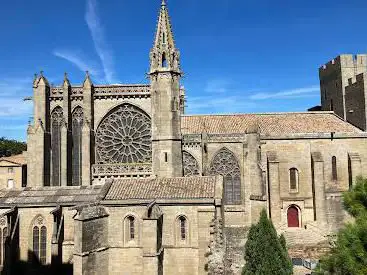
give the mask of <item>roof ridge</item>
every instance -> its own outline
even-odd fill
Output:
[[[214,116],[212,117],[221,116],[237,116],[256,115],[279,115],[298,114],[334,114],[335,116],[335,113],[331,111],[315,111],[307,112],[309,111],[306,111],[302,112],[274,112],[254,113],[239,113],[219,114],[198,114],[182,115],[182,117],[188,117],[207,116]]]

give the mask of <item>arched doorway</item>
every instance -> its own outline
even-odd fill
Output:
[[[300,227],[299,216],[299,211],[297,207],[296,206],[292,206],[288,208],[287,215],[288,227]]]

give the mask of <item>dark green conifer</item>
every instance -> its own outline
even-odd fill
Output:
[[[251,227],[248,235],[248,239],[245,246],[245,259],[246,263],[242,274],[245,275],[289,275],[293,274],[293,267],[287,252],[286,244],[284,236],[278,237],[277,233],[272,223],[268,218],[265,210],[263,210],[261,214],[259,222]]]

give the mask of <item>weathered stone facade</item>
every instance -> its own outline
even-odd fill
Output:
[[[52,87],[42,73],[34,79],[34,123],[28,127],[28,158],[27,187],[8,190],[3,185],[0,191],[0,236],[5,229],[0,258],[4,271],[11,270],[11,263],[37,261],[42,265],[58,266],[72,263],[75,274],[240,274],[243,263],[243,251],[249,227],[258,220],[261,210],[266,209],[279,233],[285,233],[293,257],[317,257],[328,248],[329,237],[348,219],[342,208],[341,194],[351,186],[358,175],[367,176],[367,135],[360,124],[365,121],[364,106],[353,107],[358,117],[351,119],[358,128],[341,119],[350,115],[345,106],[355,106],[357,98],[348,98],[349,93],[364,97],[364,93],[354,92],[353,82],[346,88],[348,79],[365,71],[366,56],[358,56],[356,61],[350,56],[342,56],[320,69],[323,112],[195,116],[184,116],[185,91],[180,85],[181,72],[180,54],[175,45],[166,3],[162,1],[154,43],[150,55],[150,84],[124,85],[94,85],[88,73],[82,85],[73,87],[65,74],[62,86]],[[364,81],[361,76],[357,76],[357,83]]]

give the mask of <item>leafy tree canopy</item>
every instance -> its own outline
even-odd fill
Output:
[[[317,274],[331,274],[358,275],[367,274],[367,179],[358,178],[354,187],[343,195],[344,206],[347,212],[354,218],[355,222],[347,224],[344,229],[340,230],[335,244],[330,253],[323,258],[321,260],[317,270]]]
[[[1,137],[0,140],[0,157],[4,157],[13,155],[20,154],[27,149],[26,143],[17,141],[15,140],[10,140],[3,137]]]
[[[262,275],[266,274],[279,275],[287,275],[293,274],[293,267],[286,248],[286,241],[283,235],[279,237],[272,223],[268,218],[265,209],[263,209],[259,222],[251,227],[248,235],[248,239],[245,246],[245,259],[246,263],[242,275]]]

